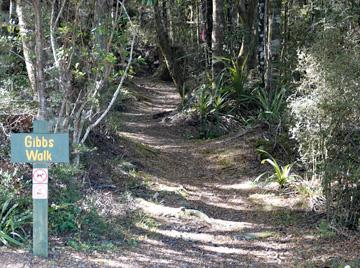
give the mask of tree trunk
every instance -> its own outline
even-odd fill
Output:
[[[183,94],[184,80],[182,67],[181,67],[176,58],[176,54],[173,50],[171,46],[171,42],[168,34],[165,28],[161,15],[162,13],[157,0],[154,6],[156,31],[159,45],[159,46],[171,76],[175,85],[179,93],[182,97]]]
[[[16,12],[16,5],[15,0],[10,0],[9,5],[9,23],[11,24],[15,24]]]
[[[200,38],[200,42],[204,43],[207,42],[207,0],[202,0],[200,1],[199,12],[199,28]]]
[[[169,37],[171,46],[173,46],[174,42],[174,16],[173,16],[171,7],[173,7],[176,3],[173,1],[175,0],[170,0],[166,1],[168,4],[166,9],[167,25],[167,30],[169,34]]]
[[[35,67],[36,71],[36,88],[38,96],[39,103],[38,114],[36,118],[45,120],[46,116],[46,101],[44,81],[43,51],[44,49],[43,45],[43,41],[42,16],[40,0],[33,0],[34,13],[35,17],[35,49],[36,63]]]
[[[231,36],[235,35],[239,25],[239,16],[237,0],[227,0],[226,25],[227,27],[226,31],[227,35]],[[227,46],[229,46],[231,54],[232,54],[236,51],[237,45],[235,42],[229,41],[231,42],[227,42]]]
[[[266,34],[266,4],[267,0],[258,0],[258,39],[259,37],[258,44],[258,66],[260,78],[264,87],[265,84],[265,53],[266,37],[265,32]]]
[[[247,69],[251,69],[255,68],[256,60],[256,49],[254,49],[256,42],[256,34],[255,23],[257,2],[258,1],[254,0],[249,2],[249,3],[245,5],[241,4],[239,6],[239,11],[241,22],[244,28],[244,33],[240,50],[238,57],[240,63],[243,63],[246,59],[247,63]]]
[[[54,62],[54,66],[56,67],[58,75],[60,89],[63,96],[62,103],[59,110],[58,115],[54,129],[55,134],[59,130],[60,122],[63,118],[63,126],[67,125],[68,119],[66,115],[69,115],[67,108],[70,94],[72,86],[71,59],[72,57],[67,58],[63,57],[58,58],[58,43],[55,34],[58,28],[58,24],[61,17],[63,13],[66,1],[65,0],[55,15],[55,2],[53,2],[51,7],[50,24],[50,31],[49,33],[50,37],[50,41]],[[65,119],[63,117],[65,113]]]
[[[206,1],[206,37],[207,43],[209,48],[212,48],[212,40],[213,22],[213,5],[212,1],[214,0],[203,0]]]
[[[31,56],[34,49],[34,42],[32,33],[31,24],[30,14],[31,14],[29,7],[24,0],[16,0],[16,11],[19,21],[19,30],[22,42],[24,59],[25,59],[25,64],[30,84],[33,94],[34,100],[38,99],[37,98],[36,84],[35,65],[34,61]]]
[[[278,86],[279,82],[280,74],[280,63],[281,41],[281,0],[271,0],[270,3],[270,11],[268,27],[268,64],[266,74],[266,83],[265,87],[269,90],[276,90]]]
[[[224,33],[224,20],[223,1],[221,0],[213,0],[213,9],[212,11],[213,15],[213,19],[212,42],[212,71],[213,79],[215,79],[218,74],[219,74],[223,67],[223,63],[219,62],[218,58],[223,56]]]
[[[105,51],[106,49],[107,43],[106,45],[107,36],[106,25],[110,23],[111,19],[109,18],[111,13],[111,9],[112,5],[109,3],[113,1],[103,0],[97,0],[96,2],[95,0],[94,21],[95,26],[97,29],[95,36],[96,44],[100,50],[101,51]]]

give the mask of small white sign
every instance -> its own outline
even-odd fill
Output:
[[[48,183],[48,169],[46,168],[34,168],[33,171],[33,183]]]
[[[32,191],[33,200],[34,199],[48,199],[48,184],[33,184]]]

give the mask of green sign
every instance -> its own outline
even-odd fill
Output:
[[[24,133],[17,134],[11,134],[11,161],[14,163],[69,163],[69,134],[46,134]]]
[[[48,165],[51,163],[69,163],[69,136],[67,133],[63,134],[54,134],[48,133],[49,125],[47,121],[37,120],[33,122],[34,133],[27,133],[11,134],[11,161],[14,163],[33,163],[33,244],[33,252],[34,256],[48,257]]]

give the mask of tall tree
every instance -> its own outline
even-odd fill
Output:
[[[200,41],[202,42],[206,42],[207,40],[207,0],[200,0],[199,13],[199,25]]]
[[[265,85],[265,65],[266,57],[265,53],[266,37],[266,6],[267,0],[258,0],[258,64],[259,74],[263,85]]]
[[[267,58],[268,58],[267,62],[266,79],[266,83],[265,87],[269,90],[275,90],[278,85],[280,74],[280,63],[281,41],[281,12],[282,0],[270,0],[269,12],[268,29],[268,35],[267,39],[268,41]]]
[[[32,56],[31,56],[35,46],[34,39],[31,33],[33,30],[31,26],[32,22],[31,13],[32,15],[31,7],[26,1],[20,0],[16,0],[16,11],[19,21],[19,30],[22,42],[24,59],[30,85],[33,92],[34,99],[37,99],[36,83],[35,64]]]
[[[183,93],[183,89],[185,81],[183,74],[182,67],[177,60],[177,56],[171,45],[171,41],[168,33],[165,27],[164,20],[162,16],[162,11],[159,1],[155,1],[154,5],[155,19],[155,25],[157,37],[159,45],[161,51],[166,64],[175,85],[181,96]]]
[[[36,63],[35,67],[36,73],[36,92],[37,90],[39,104],[38,115],[37,114],[38,119],[46,119],[46,99],[44,81],[45,83],[43,56],[43,49],[44,51],[43,41],[42,15],[40,0],[33,0],[33,4],[35,19],[35,49]]]
[[[243,35],[242,42],[238,57],[241,62],[247,61],[247,67],[252,70],[255,66],[256,58],[256,51],[255,47],[256,43],[256,28],[255,24],[256,20],[256,16],[257,0],[252,0],[248,1],[240,1],[239,8],[240,19],[243,26],[244,31]]]
[[[224,26],[224,10],[223,1],[221,0],[213,0],[212,11],[213,16],[212,43],[212,70],[213,78],[215,78],[217,74],[221,71],[222,67],[222,66],[221,62],[217,59],[222,56],[223,56],[224,34],[225,27]]]

